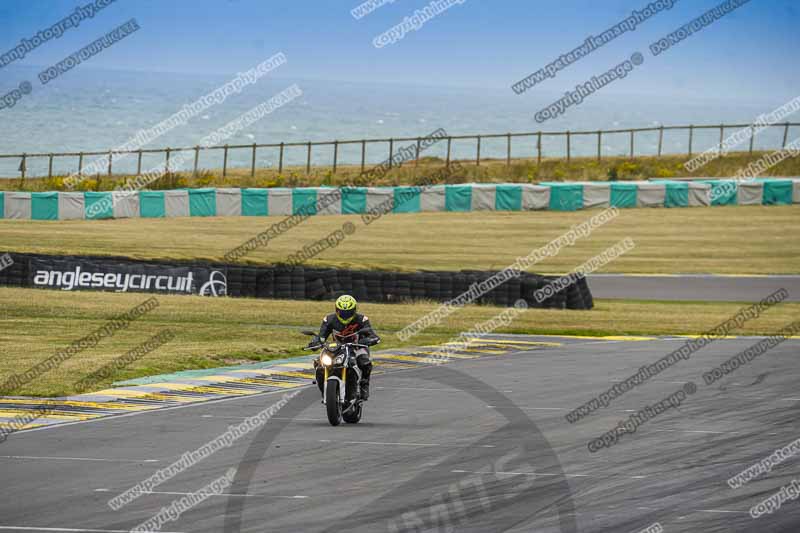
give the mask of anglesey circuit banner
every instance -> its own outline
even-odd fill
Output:
[[[190,267],[129,263],[76,258],[47,260],[32,258],[30,262],[29,275],[29,283],[31,287],[58,289],[67,291],[84,290],[96,290],[122,292],[140,292],[178,294],[196,294],[206,296],[227,296],[227,281],[225,268]]]

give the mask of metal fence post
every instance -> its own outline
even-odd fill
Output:
[[[689,139],[688,154],[690,158],[692,155],[693,133],[693,125],[689,125]]]
[[[658,157],[661,157],[662,153],[663,134],[664,128],[662,124],[659,129],[658,153]]]
[[[415,167],[417,167],[419,163],[421,147],[421,138],[418,137],[416,140],[416,146],[415,163]]]
[[[506,160],[507,166],[510,166],[511,162],[511,135],[509,132],[507,135],[507,156]]]
[[[194,149],[194,156],[193,173],[193,177],[196,177],[198,172],[199,157],[199,153],[200,149],[199,145],[196,145]]]
[[[718,153],[719,157],[723,157],[724,153],[723,146],[724,129],[724,125],[720,124],[719,145],[719,149]]]
[[[83,164],[83,160],[84,156],[83,152],[80,152],[79,155],[78,174],[79,178],[82,178]]]
[[[567,153],[567,162],[569,163],[571,159],[571,135],[569,130],[568,129],[566,133]]]
[[[24,180],[26,176],[26,169],[27,165],[26,164],[27,154],[23,152],[19,168],[19,170],[21,173],[21,179]]]
[[[306,175],[310,175],[311,159],[312,146],[311,142],[307,142],[307,158],[306,171]]]
[[[752,156],[754,143],[755,129],[753,125],[751,125],[750,128],[749,152],[750,156],[751,154]]]
[[[630,158],[633,159],[634,157],[634,136],[635,132],[632,128],[630,131]]]
[[[335,174],[337,170],[338,150],[338,140],[337,140],[335,141],[334,142],[334,146],[333,167],[333,173]]]
[[[52,180],[53,160],[53,154],[51,153],[49,154],[48,173],[48,178]]]
[[[479,166],[480,164],[481,143],[481,142],[481,135],[477,136],[476,161],[476,166]]]
[[[787,121],[784,126],[784,132],[783,136],[782,149],[785,149],[787,142],[788,136],[789,124]]]
[[[279,173],[282,173],[283,168],[284,154],[284,142],[280,142],[279,153]]]
[[[393,168],[393,148],[394,142],[393,138],[389,138],[389,159],[388,157],[389,164],[389,168]]]
[[[542,133],[540,130],[537,135],[537,166],[541,164],[542,152]]]
[[[141,148],[138,152],[137,167],[137,176],[141,175],[142,157],[142,153]]]
[[[252,149],[251,166],[251,178],[254,178],[255,174],[256,160],[256,156],[257,144],[253,143]]]
[[[448,169],[450,165],[451,155],[451,145],[452,137],[448,137],[447,148],[446,162],[446,166]]]
[[[597,160],[601,162],[601,147],[602,131],[598,129],[597,134]]]
[[[227,172],[228,152],[228,144],[227,144],[225,145],[224,146],[224,151],[223,172],[223,177],[227,177]]]
[[[169,166],[171,150],[172,149],[168,148],[166,149],[165,164],[165,173],[169,175]]]
[[[361,173],[363,173],[365,169],[365,160],[366,144],[366,140],[362,140],[361,143]]]
[[[107,172],[109,177],[113,176],[112,175],[112,168],[113,152],[109,151],[108,168]]]

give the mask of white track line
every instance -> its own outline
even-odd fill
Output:
[[[381,445],[409,446],[432,447],[453,447],[470,446],[469,443],[458,445],[453,444],[421,443],[410,443],[388,442],[362,441],[343,441],[319,440],[319,442],[326,443],[349,444]],[[494,448],[497,446],[491,445],[479,445],[480,448]]]
[[[0,530],[30,531],[51,532],[85,533],[130,533],[130,530],[118,530],[96,529],[55,528],[49,527],[18,526],[0,526]],[[144,533],[183,533],[181,532],[171,532],[161,531],[157,532],[151,531],[145,531]]]
[[[299,495],[289,496],[280,495],[258,494],[223,493],[218,494],[211,494],[211,496],[234,497],[263,497],[268,498],[291,499],[307,499],[308,496]],[[183,492],[163,491],[148,491],[141,494],[144,495],[150,494],[169,495],[173,495],[188,496],[194,493]],[[95,490],[95,492],[111,492],[111,489],[101,488]]]
[[[140,463],[142,462],[147,463],[158,462],[161,460],[155,459],[145,459],[141,460],[131,459],[120,459],[98,458],[63,457],[53,456],[33,456],[11,455],[0,455],[0,459],[23,459],[46,460],[86,461],[95,462]]]
[[[565,474],[547,473],[525,472],[503,472],[495,471],[491,472],[479,471],[453,470],[450,473],[466,473],[486,475],[494,474],[505,475],[518,475],[541,476],[553,476],[576,477],[601,477],[590,474]],[[623,477],[627,477],[633,479],[643,479],[647,476],[620,476]],[[603,477],[608,477],[608,475],[604,475]]]

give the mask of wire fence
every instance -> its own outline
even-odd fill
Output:
[[[416,149],[413,164],[418,165],[422,151],[420,147],[426,137],[396,137],[347,140],[238,144],[230,144],[215,146],[173,147],[119,151],[113,150],[99,151],[43,153],[0,154],[0,159],[19,159],[18,172],[25,178],[30,160],[43,159],[47,162],[47,178],[54,177],[54,161],[58,158],[78,158],[77,175],[84,176],[84,158],[95,156],[107,157],[107,176],[113,176],[114,156],[137,155],[135,176],[141,175],[143,154],[164,154],[165,172],[185,170],[169,168],[171,155],[182,152],[194,152],[193,175],[197,175],[200,153],[206,151],[222,151],[222,176],[227,176],[231,151],[250,151],[250,176],[254,177],[257,169],[257,152],[268,148],[276,151],[278,173],[283,172],[287,150],[300,148],[305,151],[305,172],[310,175],[312,168],[332,168],[334,175],[342,164],[359,164],[342,162],[339,149],[351,145],[360,146],[360,170],[364,171],[367,164],[367,146],[374,144],[382,144],[386,150],[387,160],[391,169],[397,144],[406,142],[415,143]],[[539,165],[545,155],[542,143],[550,138],[564,138],[565,158],[569,162],[575,154],[573,144],[578,138],[596,137],[596,159],[602,161],[603,137],[613,135],[629,135],[629,149],[625,155],[636,157],[636,134],[658,133],[656,154],[639,154],[663,156],[664,131],[688,131],[688,157],[694,154],[695,132],[706,130],[719,130],[719,142],[716,146],[722,157],[725,131],[749,129],[749,154],[753,153],[755,137],[758,131],[768,128],[782,128],[782,143],[773,149],[784,149],[787,145],[790,127],[800,127],[800,123],[787,122],[776,124],[763,125],[753,124],[730,124],[671,126],[585,131],[539,131],[535,132],[444,136],[440,142],[446,142],[445,164],[449,166],[452,156],[453,141],[475,141],[475,158],[471,160],[479,166],[482,160],[482,140],[505,140],[505,164],[512,165],[512,141],[526,139],[534,141],[533,150],[526,152],[530,158],[535,157]],[[330,147],[330,164],[312,164],[312,152],[315,147]],[[483,154],[483,160],[497,159],[501,157],[489,157]]]

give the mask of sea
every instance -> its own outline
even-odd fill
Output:
[[[785,103],[783,99],[739,100],[712,94],[668,98],[661,95],[596,93],[558,118],[539,124],[533,114],[563,95],[551,92],[530,91],[520,96],[507,88],[469,88],[383,83],[278,78],[268,75],[148,143],[144,148],[193,147],[202,138],[295,83],[304,94],[227,139],[227,144],[279,143],[425,136],[441,127],[450,135],[498,134],[636,128],[694,124],[747,123]],[[36,78],[37,68],[13,65],[0,70],[0,97],[26,79],[32,82],[33,90],[10,107],[0,110],[0,154],[106,151],[117,147],[230,80],[232,76],[136,72],[80,68],[42,86]],[[630,140],[628,133],[603,135],[601,151],[605,156],[629,154]],[[688,131],[666,131],[663,140],[663,153],[685,153],[688,149]],[[771,128],[757,134],[755,149],[778,149],[782,143],[783,128]],[[597,154],[597,136],[573,136],[570,153],[574,156]],[[481,158],[506,158],[506,139],[481,139]],[[637,133],[634,148],[637,156],[657,153],[658,133]],[[544,157],[564,156],[566,152],[566,137],[543,136],[542,149]],[[528,137],[512,139],[512,157],[536,157],[536,138]],[[695,130],[692,151],[697,152],[717,144],[720,130]],[[475,138],[452,142],[453,159],[475,159]],[[359,164],[361,156],[360,144],[339,145],[338,164]],[[367,144],[366,163],[375,165],[388,158],[388,142]],[[260,148],[255,155],[257,167],[278,167],[278,148]],[[229,150],[228,168],[251,166],[252,149]],[[19,178],[20,158],[0,158],[0,178]],[[305,165],[308,152],[305,146],[285,149],[284,165]],[[199,168],[222,168],[223,150],[201,152]],[[53,163],[54,174],[77,172],[78,157],[55,157]],[[332,145],[312,148],[312,165],[330,165],[333,157]],[[48,175],[48,157],[27,159],[27,176]],[[136,156],[114,157],[114,173],[133,173],[136,168]],[[162,164],[164,154],[144,154],[143,170]],[[428,148],[422,155],[445,157],[446,141]],[[800,128],[791,128],[790,141],[800,134]],[[409,143],[395,143],[395,151]],[[96,158],[86,157],[84,166]]]

